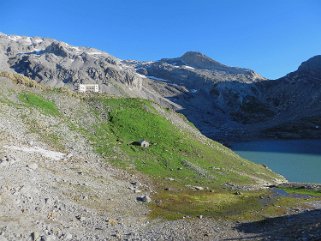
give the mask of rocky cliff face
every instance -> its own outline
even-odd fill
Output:
[[[11,70],[29,77],[39,82],[58,87],[66,86],[74,90],[79,83],[98,83],[104,92],[108,92],[112,94],[119,94],[119,88],[126,92],[130,88],[139,91],[142,86],[142,79],[136,74],[134,70],[121,64],[119,59],[101,51],[91,48],[77,47],[71,46],[65,43],[50,39],[34,37],[36,38],[16,36],[12,36],[0,34],[0,66],[2,70]]]
[[[297,71],[291,73],[277,80],[268,80],[251,70],[243,68],[231,67],[218,62],[201,53],[195,52],[188,52],[177,58],[165,58],[158,61],[148,62],[143,62],[132,60],[121,60],[101,51],[92,48],[76,47],[55,40],[35,37],[33,38],[0,34],[0,70],[17,72],[47,85],[60,87],[65,86],[74,90],[79,83],[99,83],[103,92],[114,95],[139,97],[151,99],[164,106],[170,107],[182,113],[201,130],[203,134],[217,140],[225,141],[264,137],[298,138],[305,137],[321,137],[321,123],[321,56],[316,56],[301,64]]]
[[[180,57],[169,59],[164,59],[154,62],[123,61],[123,63],[134,67],[141,76],[147,78],[154,80],[148,87],[155,90],[164,97],[169,99],[181,107],[179,110],[185,115],[205,134],[210,137],[219,139],[232,135],[243,135],[243,123],[247,124],[265,120],[274,114],[272,109],[266,101],[257,84],[268,81],[266,79],[253,71],[248,69],[227,66],[216,61],[203,54],[196,52],[188,52]]]
[[[304,62],[299,66],[298,70],[291,73],[277,80],[268,82],[261,86],[260,87],[261,92],[264,92],[267,101],[273,105],[276,113],[274,117],[270,122],[273,126],[263,132],[270,136],[284,138],[321,138],[321,131],[319,127],[321,126],[321,56],[315,56]]]
[[[150,86],[163,96],[181,106],[180,112],[187,116],[204,134],[218,140],[225,141],[264,137],[295,138],[319,138],[321,134],[319,126],[321,126],[321,73],[321,56],[316,56],[301,64],[297,71],[291,73],[284,77],[277,80],[268,80],[251,70],[226,66],[200,53],[194,52],[188,52],[179,58],[165,59],[154,62],[131,62],[140,74],[144,75],[153,80]]]

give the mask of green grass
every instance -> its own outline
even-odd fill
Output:
[[[278,176],[268,169],[245,160],[241,158],[230,150],[219,143],[209,140],[205,143],[197,138],[192,134],[178,128],[156,111],[151,102],[145,100],[132,98],[119,98],[94,97],[85,100],[92,106],[92,111],[96,117],[98,123],[94,126],[79,129],[84,135],[88,137],[98,153],[115,166],[135,172],[139,172],[146,175],[157,192],[153,197],[155,201],[151,206],[152,210],[151,217],[161,217],[169,219],[174,219],[189,216],[193,217],[200,215],[211,217],[246,215],[255,207],[258,211],[261,207],[258,197],[261,193],[260,191],[250,192],[240,196],[236,195],[225,186],[226,183],[240,185],[251,185],[256,183],[255,178],[270,181]],[[149,148],[132,145],[132,143],[142,139],[148,140],[151,144]],[[194,191],[191,186],[204,186],[204,191]],[[106,119],[101,119],[101,113],[105,113]],[[163,191],[168,187],[176,191]],[[168,177],[176,179],[169,182]]]
[[[41,96],[30,92],[23,92],[25,93],[20,93],[18,96],[19,100],[26,104],[27,106],[37,108],[42,111],[42,113],[46,114],[47,115],[57,116],[59,115],[59,111],[54,102],[47,100]]]
[[[157,217],[162,217],[168,219],[177,219],[185,216],[194,217],[201,215],[205,217],[226,218],[232,219],[235,217],[250,215],[250,213],[263,207],[259,200],[259,196],[262,195],[263,191],[257,192],[247,192],[241,195],[236,195],[233,193],[225,191],[215,192],[204,192],[198,193],[195,191],[189,191],[180,193],[178,192],[167,192],[163,191],[155,195],[156,201],[152,206],[152,211],[150,215],[152,218]]]
[[[281,187],[280,189],[284,190],[285,191],[290,194],[297,194],[310,196],[315,197],[321,197],[321,189],[317,190],[311,189],[302,188],[298,187]]]
[[[190,134],[182,131],[176,127],[157,112],[148,101],[139,99],[119,98],[100,98],[99,100],[103,105],[108,115],[108,121],[103,122],[95,127],[95,134],[91,138],[96,147],[96,150],[115,164],[122,167],[130,167],[159,180],[163,180],[166,177],[173,177],[180,185],[202,185],[211,188],[217,187],[227,182],[241,184],[253,184],[253,179],[249,178],[248,175],[269,179],[275,176],[271,171],[242,159],[220,144],[210,141],[207,145],[198,140]],[[141,139],[145,139],[151,143],[150,148],[144,148],[130,144]],[[115,158],[115,150],[119,149],[119,155]],[[249,175],[237,174],[239,173],[245,173]]]

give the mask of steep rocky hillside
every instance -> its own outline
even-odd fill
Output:
[[[298,70],[291,73],[280,79],[267,83],[261,87],[265,93],[266,99],[274,105],[276,114],[270,124],[271,127],[264,131],[263,135],[280,137],[281,138],[321,138],[321,64],[321,55],[312,58],[304,62],[299,66]]]

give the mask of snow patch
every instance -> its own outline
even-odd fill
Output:
[[[148,78],[153,80],[165,82],[169,82],[169,81],[164,79],[153,76],[145,76]]]
[[[10,40],[14,41],[18,41],[22,39],[22,37],[20,36],[15,36],[7,35]]]
[[[36,153],[40,154],[45,157],[58,161],[63,159],[65,156],[65,154],[64,153],[47,150],[39,147],[27,147],[9,146],[5,145],[4,148],[12,150],[23,151],[21,152],[32,153]]]
[[[187,69],[195,70],[196,69],[190,66],[184,65],[182,66]]]
[[[92,52],[88,52],[89,55],[102,55],[103,53],[98,51],[94,51]]]
[[[136,75],[142,78],[149,78],[147,76],[137,73],[136,74]]]
[[[190,92],[193,93],[197,93],[199,91],[196,89],[191,89]]]

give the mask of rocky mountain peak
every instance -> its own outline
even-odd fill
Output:
[[[315,56],[302,63],[298,69],[299,72],[306,72],[313,75],[317,75],[320,76],[321,74],[321,55],[316,55],[318,56]]]
[[[227,66],[222,64],[203,54],[199,52],[192,51],[188,51],[179,58],[187,65],[191,66],[195,68],[204,69],[211,69],[209,70],[215,69],[218,67],[227,67]]]
[[[45,50],[45,52],[50,53],[52,53],[58,56],[65,57],[69,56],[68,55],[67,49],[65,48],[64,44],[63,44],[59,42],[52,42]]]

